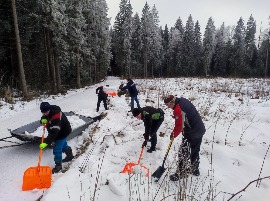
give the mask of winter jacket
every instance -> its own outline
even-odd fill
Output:
[[[206,130],[203,122],[198,112],[195,107],[190,101],[185,98],[181,97],[182,98],[176,98],[175,103],[173,110],[175,121],[175,125],[174,129],[172,133],[173,137],[177,137],[183,129],[184,132],[183,134],[186,138],[190,139],[199,138],[203,136]]]
[[[132,81],[129,81],[125,87],[121,88],[121,91],[128,90],[128,91],[130,95],[130,97],[136,97],[138,94],[138,92],[136,88],[136,84]]]
[[[65,115],[61,110],[59,106],[53,105],[52,104],[48,117],[44,116],[41,118],[45,118],[49,121],[48,122],[46,125],[47,131],[48,131],[48,135],[46,139],[44,141],[45,143],[50,144],[55,141],[58,140],[66,138],[71,132],[71,127],[70,123]]]
[[[98,97],[101,99],[106,99],[108,95],[108,94],[105,93],[102,86],[98,87],[96,90],[96,94],[98,94]]]
[[[164,119],[164,113],[162,109],[158,108],[158,109],[148,106],[141,108],[141,120],[144,122],[145,130],[144,136],[145,140],[149,139],[150,134],[151,136],[152,126],[152,122],[154,121],[158,121],[162,119]]]

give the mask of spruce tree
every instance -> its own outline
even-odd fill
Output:
[[[203,43],[203,52],[204,66],[205,76],[208,76],[210,71],[210,64],[211,62],[214,49],[214,43],[215,29],[214,22],[211,16],[208,20],[207,26],[206,26],[204,34]]]

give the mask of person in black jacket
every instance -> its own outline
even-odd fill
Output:
[[[140,105],[137,97],[138,93],[136,86],[136,85],[130,77],[129,79],[128,77],[126,86],[121,88],[121,91],[128,90],[129,94],[131,98],[131,110],[128,112],[131,112],[134,108],[134,102],[135,100],[137,104],[137,108],[140,108]]]
[[[147,141],[149,141],[149,135],[151,138],[151,145],[150,149],[147,150],[147,152],[152,153],[152,151],[156,151],[157,137],[157,131],[161,125],[164,120],[164,113],[162,109],[158,108],[158,109],[148,106],[141,108],[134,108],[132,111],[133,116],[137,118],[142,120],[144,123],[145,129],[144,138],[145,140],[142,145],[143,146],[145,147],[147,145]]]
[[[53,149],[54,158],[55,164],[55,168],[51,169],[53,173],[56,173],[62,170],[62,162],[66,162],[70,161],[74,158],[71,147],[69,146],[68,146],[66,138],[71,132],[71,127],[70,123],[64,113],[62,112],[60,107],[55,105],[51,105],[47,102],[42,102],[40,105],[40,109],[43,114],[41,118],[41,122],[44,126],[44,123],[48,132],[48,136],[44,139],[44,142],[40,144],[39,148],[43,149],[54,142]],[[66,154],[66,158],[62,160],[62,152]]]
[[[97,111],[98,113],[101,101],[103,101],[104,107],[107,111],[108,109],[107,104],[107,100],[108,94],[105,93],[103,89],[103,86],[101,86],[96,89],[96,94],[98,94],[98,99],[96,112]]]
[[[191,172],[193,175],[198,176],[200,175],[199,168],[199,155],[202,138],[206,131],[204,124],[198,112],[195,107],[188,99],[181,97],[182,98],[177,98],[171,95],[164,99],[164,103],[171,109],[173,110],[174,117],[175,121],[175,125],[170,137],[176,138],[182,131],[182,135],[183,133],[182,143],[179,149],[178,158],[179,156],[178,167],[176,173],[170,176],[170,180],[175,181]],[[191,168],[188,167],[188,162],[190,158]]]

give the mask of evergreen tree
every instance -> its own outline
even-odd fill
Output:
[[[136,13],[133,18],[132,29],[131,48],[131,61],[132,61],[131,75],[139,76],[143,76],[142,71],[143,73],[143,67],[142,69],[143,64],[142,55],[142,35],[141,24],[140,19],[138,13]]]
[[[80,1],[69,0],[67,1],[66,2],[66,15],[68,16],[67,35],[67,36],[69,47],[70,58],[73,74],[76,78],[76,87],[79,88],[81,87],[81,71],[83,60],[83,47],[85,44],[86,39],[85,38],[85,33],[82,31],[86,28],[85,19],[82,12],[83,6],[82,2]]]
[[[193,75],[199,76],[197,75],[203,75],[204,70],[203,70],[202,53],[202,42],[201,37],[200,26],[198,21],[197,20],[195,24],[195,28],[194,32],[195,36],[194,53],[195,64],[196,72],[195,71]]]
[[[142,25],[142,35],[143,49],[144,67],[144,77],[145,79],[148,75],[148,66],[150,50],[150,44],[152,25],[152,18],[149,5],[146,2],[142,11],[141,23]]]
[[[233,39],[233,51],[234,55],[233,60],[233,67],[232,72],[233,70],[233,76],[242,76],[246,75],[247,71],[247,69],[244,61],[245,53],[245,28],[243,18],[242,20],[242,16],[237,23],[237,25],[234,32]]]
[[[215,40],[214,53],[212,57],[211,74],[215,76],[224,76],[226,71],[226,67],[225,50],[225,27],[224,23],[223,23],[220,28],[216,31]]]
[[[169,46],[167,58],[168,58],[168,64],[167,75],[171,77],[173,77],[181,75],[183,73],[182,64],[181,65],[182,59],[182,45],[183,37],[181,37],[181,34],[179,30],[173,27],[172,27],[170,31]]]
[[[214,44],[215,28],[213,19],[210,17],[208,20],[207,26],[206,26],[204,34],[203,43],[203,54],[204,64],[205,76],[207,76],[209,75],[210,65],[214,49]]]
[[[162,41],[163,51],[164,57],[162,67],[162,71],[161,76],[165,75],[167,73],[169,58],[169,32],[167,24],[166,23],[164,31],[162,30],[161,29],[162,33]]]
[[[184,34],[184,30],[185,32],[181,18],[179,17],[176,21],[176,22],[174,26],[175,28],[179,30],[180,34],[181,39],[182,38]]]
[[[230,76],[232,74],[233,64],[233,55],[234,57],[232,40],[233,39],[229,38],[228,39],[225,46],[225,59],[226,63],[225,70],[225,74],[226,76]]]
[[[181,69],[183,69],[181,73],[185,76],[191,76],[195,74],[195,64],[194,60],[195,48],[195,36],[194,23],[191,15],[190,15],[187,21],[183,38],[182,53],[182,59],[181,57],[182,63],[181,61],[183,68]]]
[[[108,72],[111,56],[111,38],[109,32],[109,28],[110,22],[108,17],[107,16],[107,10],[108,10],[106,1],[104,0],[98,0],[97,3],[97,18],[96,22],[97,26],[98,48],[99,51],[96,51],[96,56],[97,60],[99,80],[103,78],[107,75],[107,70]]]
[[[161,32],[159,26],[159,20],[158,13],[156,9],[155,5],[154,5],[151,11],[152,20],[151,23],[152,23],[151,26],[150,45],[149,43],[150,48],[149,53],[151,65],[151,75],[152,77],[156,76],[160,76],[161,72],[161,62],[163,58],[163,56],[162,51],[163,53],[162,45],[162,41]]]
[[[183,39],[185,30],[183,26],[181,18],[179,17],[176,22],[174,27],[175,29],[173,35],[174,35],[171,42],[172,46],[172,58],[171,56],[172,61],[172,65],[170,69],[172,69],[172,73],[176,76],[183,75],[183,70],[184,72],[183,65],[183,53],[182,55],[183,49]]]
[[[257,58],[258,60],[257,56],[258,54],[255,42],[256,27],[256,23],[252,15],[251,15],[247,23],[245,39],[245,49],[246,47],[245,54],[245,61],[247,70],[247,74],[250,75],[252,74],[252,69],[253,71],[255,67],[256,69]]]
[[[131,4],[126,1],[128,0],[121,0],[119,7],[120,9],[116,17],[114,25],[114,33],[113,35],[114,37],[112,41],[113,43],[113,47],[115,54],[116,63],[119,67],[120,71],[122,75],[127,75],[131,72],[129,72],[130,63],[131,45],[130,41],[131,39],[132,13],[132,9]]]

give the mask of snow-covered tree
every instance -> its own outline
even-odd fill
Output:
[[[245,54],[245,28],[243,18],[242,20],[242,16],[237,23],[237,25],[234,32],[233,39],[233,50],[234,54],[233,61],[233,67],[232,72],[234,76],[241,75],[243,75],[246,71],[247,70],[244,62]]]
[[[149,60],[150,44],[151,37],[152,23],[152,18],[149,5],[146,2],[142,11],[141,23],[142,25],[142,35],[143,49],[144,67],[144,77],[145,79],[148,75],[148,64]]]
[[[208,20],[208,22],[205,29],[203,41],[203,52],[204,64],[205,76],[207,76],[209,75],[210,65],[214,49],[214,45],[215,29],[214,22],[211,16]]]
[[[252,15],[249,18],[248,23],[247,21],[245,40],[245,49],[246,47],[245,54],[245,60],[247,72],[247,74],[251,75],[252,73],[252,69],[256,68],[256,62],[258,58],[258,54],[255,42],[256,27],[256,23]]]
[[[81,87],[81,70],[83,59],[82,54],[83,56],[83,47],[86,42],[85,34],[83,31],[86,27],[85,19],[82,12],[83,8],[83,2],[80,1],[68,0],[64,3],[66,3],[66,10],[65,12],[68,17],[67,33],[67,37],[69,46],[70,58],[73,74],[76,78],[76,85],[78,88]]]
[[[114,37],[112,41],[113,43],[113,48],[116,55],[115,57],[116,63],[120,70],[121,75],[129,75],[130,73],[131,52],[131,48],[132,20],[132,8],[130,3],[126,0],[121,0],[119,7],[120,9],[115,19],[114,27],[113,31],[114,31],[113,37]]]
[[[162,40],[161,33],[159,25],[159,19],[158,12],[155,6],[156,5],[154,5],[151,11],[152,21],[151,31],[149,47],[150,47],[149,52],[150,60],[151,64],[151,75],[152,77],[156,76],[160,76],[161,72],[161,64],[163,56],[162,51],[163,53]],[[154,72],[156,72],[155,74],[154,76]]]
[[[182,56],[181,60],[182,70],[181,75],[188,76],[190,76],[194,74],[195,72],[195,66],[194,57],[195,51],[194,53],[195,47],[195,35],[194,22],[191,15],[190,15],[186,23],[185,30],[183,38],[182,52]]]
[[[211,70],[211,74],[215,76],[224,76],[226,71],[226,67],[225,52],[225,27],[224,23],[219,27],[221,28],[216,31],[215,40],[214,53],[212,57]]]
[[[201,37],[200,26],[198,21],[196,21],[195,26],[194,35],[195,33],[195,37],[194,52],[195,64],[196,72],[192,75],[203,75],[203,70],[202,53],[202,41]]]
[[[165,30],[160,30],[162,31],[161,35],[162,33],[162,39],[163,53],[164,57],[162,67],[162,71],[161,76],[163,76],[165,72],[166,73],[167,73],[169,65],[169,32],[167,24],[165,25]]]
[[[143,65],[142,54],[142,35],[141,24],[140,19],[138,13],[136,13],[133,18],[132,28],[131,47],[131,70],[130,75],[143,76],[143,74],[140,74],[143,72],[142,63]]]

